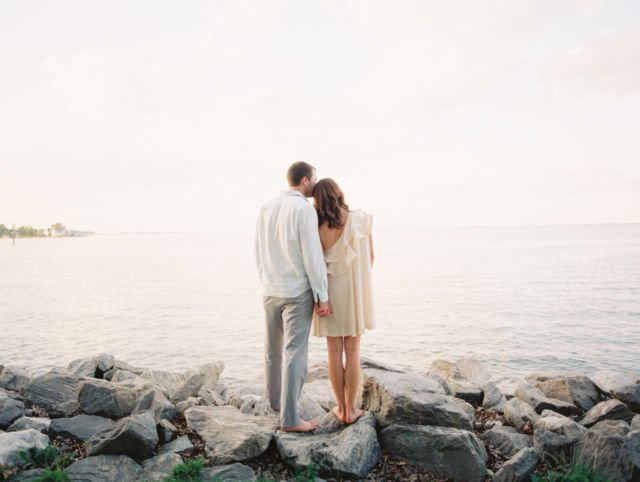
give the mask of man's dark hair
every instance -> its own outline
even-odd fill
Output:
[[[311,180],[313,173],[314,167],[307,163],[302,161],[298,161],[300,162],[296,162],[289,167],[287,173],[287,177],[288,183],[291,187],[300,185],[304,176]]]

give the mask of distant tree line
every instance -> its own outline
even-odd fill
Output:
[[[5,237],[38,237],[61,236],[73,236],[76,232],[67,230],[67,229],[62,223],[56,223],[47,228],[35,228],[29,225],[21,226],[17,228],[9,228],[4,224],[0,224],[0,238]]]

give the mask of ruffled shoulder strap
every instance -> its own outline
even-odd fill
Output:
[[[360,239],[367,236],[371,233],[372,223],[372,216],[361,209],[352,211],[348,217],[352,219],[353,235]]]
[[[362,209],[351,211],[348,217],[342,234],[335,244],[326,253],[327,273],[334,276],[347,273],[356,256],[357,242],[366,237],[371,233],[372,220],[372,216],[366,213]]]

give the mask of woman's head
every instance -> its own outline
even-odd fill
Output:
[[[319,220],[319,226],[327,222],[330,228],[338,228],[342,226],[342,209],[349,209],[349,207],[345,202],[343,192],[335,181],[330,178],[325,178],[317,182],[313,192],[314,202],[314,206],[317,212]]]

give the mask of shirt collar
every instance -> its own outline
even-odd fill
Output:
[[[284,195],[287,195],[298,196],[306,200],[307,198],[301,193],[299,191],[293,190],[289,189],[291,190],[286,190],[282,191],[283,196]]]

